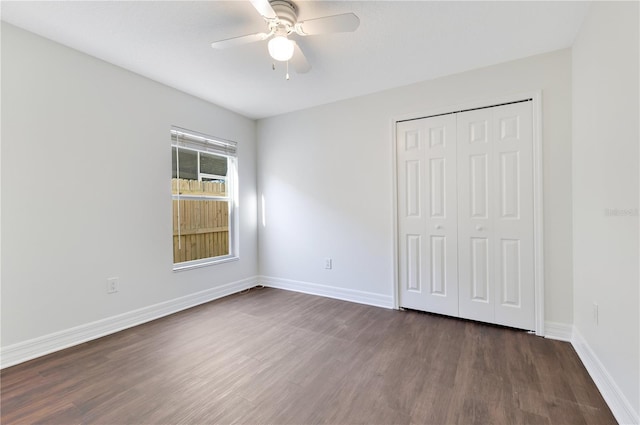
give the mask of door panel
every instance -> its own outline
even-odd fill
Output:
[[[435,295],[446,296],[446,282],[447,278],[446,267],[446,238],[442,236],[435,236],[431,235],[431,295]]]
[[[421,235],[416,235],[408,234],[406,236],[407,270],[407,284],[406,286],[408,291],[420,291],[420,283],[422,271],[421,268]]]
[[[494,218],[494,255],[495,267],[500,275],[495,287],[496,306],[494,323],[531,330],[535,328],[535,310],[533,215],[533,138],[531,101],[492,108],[495,132],[498,136],[494,143],[494,152],[497,163],[494,170],[497,183],[494,209],[499,212]]]
[[[499,152],[500,164],[500,172],[498,188],[500,192],[500,218],[510,218],[519,219],[520,193],[520,163],[519,152]]]
[[[398,124],[397,144],[398,178],[398,207],[399,233],[400,277],[400,292],[404,294],[403,298],[413,303],[418,303],[424,290],[424,271],[428,270],[424,258],[425,223],[424,210],[425,206],[423,180],[425,137],[422,127],[412,122],[408,122],[404,125]]]
[[[520,307],[521,303],[521,273],[520,266],[521,262],[520,245],[520,240],[501,239],[501,249],[499,262],[502,266],[500,279],[501,287],[501,304],[507,306]]]
[[[492,289],[495,278],[493,257],[492,253],[493,241],[491,237],[492,226],[491,217],[495,213],[492,201],[494,181],[493,164],[493,130],[491,109],[482,109],[457,114],[458,144],[457,154],[458,164],[458,177],[460,184],[458,188],[458,230],[459,262],[459,309],[461,317],[488,322],[492,322],[494,318],[494,307],[495,301]]]
[[[488,238],[471,238],[471,250],[470,254],[471,264],[470,276],[471,290],[471,297],[473,301],[489,303],[489,278],[488,274],[489,268],[489,243]]]
[[[421,164],[419,160],[407,160],[405,164],[406,166],[406,185],[404,194],[406,199],[406,213],[407,217],[414,217],[419,218],[421,214],[420,210],[421,184]]]
[[[441,219],[445,218],[445,200],[446,184],[445,173],[445,158],[434,158],[430,160],[431,180],[430,194],[431,218],[436,219]]]
[[[404,307],[457,316],[458,312],[456,187],[456,137],[455,116],[443,116],[397,123],[398,206],[400,268],[399,272],[400,290],[400,306]]]
[[[513,104],[457,114],[458,141],[459,182],[469,181],[468,188],[461,184],[458,190],[460,313],[462,317],[526,329],[534,329],[533,230],[533,191],[531,102]]]
[[[470,165],[469,175],[470,179],[469,185],[471,209],[470,216],[474,218],[483,219],[488,219],[488,195],[489,191],[488,182],[488,154],[481,154],[479,155],[469,155]]]

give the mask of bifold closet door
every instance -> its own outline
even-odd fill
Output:
[[[459,313],[461,317],[525,329],[534,329],[534,273],[532,120],[531,101],[465,112],[457,114],[458,158],[458,193]]]
[[[454,114],[397,123],[397,173],[398,185],[399,263],[400,306],[449,315],[458,315],[456,177],[456,128]]]

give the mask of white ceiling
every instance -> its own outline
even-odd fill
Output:
[[[285,81],[283,64],[277,63],[275,72],[264,41],[227,50],[214,50],[210,46],[211,41],[264,31],[266,25],[249,1],[41,1],[1,1],[0,6],[2,20],[252,118],[262,118],[438,77],[571,46],[588,9],[588,2],[549,2],[362,1],[297,1],[300,20],[349,12],[357,13],[361,22],[357,32],[296,38],[313,68],[308,74],[291,74],[291,80]]]

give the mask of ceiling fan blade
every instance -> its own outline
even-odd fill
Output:
[[[247,35],[216,41],[211,43],[211,47],[217,49],[223,49],[236,46],[250,43],[264,40],[268,38],[270,34],[262,33],[257,33],[255,34]]]
[[[291,40],[294,46],[294,52],[292,57],[289,61],[298,74],[307,73],[311,68],[311,67],[299,46],[295,41]]]
[[[346,32],[354,32],[359,26],[360,21],[357,15],[353,13],[343,14],[312,19],[297,23],[295,26],[295,30],[298,34],[303,36],[320,34]]]
[[[277,18],[277,14],[276,14],[268,0],[251,0],[251,2],[254,7],[260,15],[266,18],[273,19]]]

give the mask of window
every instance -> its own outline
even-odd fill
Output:
[[[237,178],[237,158],[235,142],[226,141],[176,127],[171,128],[172,153],[173,247],[174,270],[189,268],[220,262],[237,259]]]

